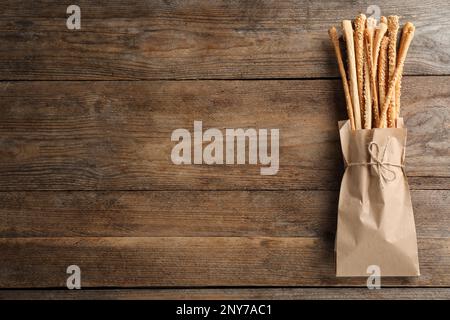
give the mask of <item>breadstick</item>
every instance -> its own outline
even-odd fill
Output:
[[[372,109],[366,110],[367,113],[370,120],[373,118],[375,127],[378,127],[379,120],[378,103],[378,98],[376,80],[376,76],[373,69],[372,45],[373,35],[371,32],[370,27],[366,28],[365,36],[366,58],[369,73],[370,81],[370,87],[372,102]],[[370,111],[371,115],[368,115]]]
[[[387,115],[386,119],[386,123],[388,128],[392,128],[395,127],[395,111],[394,101],[393,103],[395,96],[395,87],[394,89],[393,96],[392,96],[390,104],[388,107]]]
[[[388,27],[389,45],[388,49],[389,69],[389,84],[391,80],[392,80],[396,66],[397,50],[396,51],[397,46],[397,42],[399,23],[399,16],[388,16]],[[394,95],[389,107],[388,115],[388,124],[387,122],[388,127],[394,127],[395,125],[394,121],[395,117],[394,117],[396,109],[395,104],[395,90],[393,95]]]
[[[364,77],[363,70],[365,58],[364,57],[365,53],[364,52],[364,33],[366,21],[366,16],[363,14],[359,14],[356,18],[354,22],[355,29],[354,33],[355,49],[356,67],[358,87],[359,100],[360,106],[364,106],[364,95],[363,95]]]
[[[396,101],[395,106],[396,104],[395,120],[397,120],[400,114],[400,104],[401,88],[402,74],[401,72],[397,81],[396,86],[395,97]],[[402,35],[400,42],[399,55],[401,54],[401,50],[404,50],[405,48],[405,40],[404,33],[403,31]],[[403,27],[405,28],[406,27],[410,28],[410,26],[411,25],[407,24]],[[405,29],[402,30],[404,31]]]
[[[370,80],[370,86],[372,102],[372,108],[371,112],[372,114],[371,118],[373,118],[375,126],[378,126],[379,119],[378,104],[378,89],[376,83],[376,74],[374,68],[375,60],[373,56],[374,39],[374,35],[376,27],[376,20],[370,17],[367,21],[367,29],[366,27],[367,32],[365,35],[366,50],[366,54],[368,57],[367,61],[369,70]]]
[[[337,28],[333,27],[329,29],[329,36],[334,48],[339,68],[340,73],[342,80],[345,95],[347,112],[350,122],[352,130],[355,130],[355,122],[353,113],[352,104],[351,98],[348,85],[347,78],[339,45],[339,41],[336,29]]]
[[[384,73],[385,77],[388,77],[388,72],[389,74],[388,67],[388,58],[387,50],[386,52],[384,64],[385,68]],[[380,24],[382,23],[386,25],[387,28],[388,21],[386,17],[385,16],[381,16],[380,20]],[[384,79],[385,83],[384,88],[384,92],[386,93],[388,85],[388,78],[386,78]],[[384,97],[382,101],[382,99],[379,100],[380,104],[383,104],[384,102]],[[388,48],[388,41],[387,39],[385,50]],[[386,37],[387,33],[387,31],[385,34]],[[381,46],[380,49],[381,51]],[[381,114],[381,109],[380,112]],[[384,37],[383,38],[384,40]],[[380,56],[380,53],[379,54]]]
[[[387,90],[388,64],[387,57],[387,53],[389,40],[387,36],[384,36],[381,43],[378,64],[378,68],[377,70],[378,74],[379,96],[379,105],[383,105],[385,100],[385,94]],[[377,127],[384,127],[387,125],[379,123]]]
[[[372,99],[370,85],[371,87],[371,82],[368,59],[369,60],[368,56],[366,56],[364,67],[364,111],[363,115],[364,123],[364,129],[371,129],[372,121]]]
[[[355,120],[355,129],[361,129],[361,114],[360,109],[358,89],[356,69],[355,54],[354,46],[353,31],[352,24],[350,20],[343,20],[342,25],[347,48],[348,64],[349,69],[350,89],[352,100],[353,111]]]
[[[401,90],[402,74],[400,74],[396,84],[396,88],[394,96],[395,96],[395,111],[394,113],[395,123],[397,123],[397,120],[400,114],[400,104]],[[404,42],[404,38],[402,37],[400,41],[400,47],[399,52],[401,48],[405,46],[401,44]]]
[[[376,19],[375,19],[371,17],[367,19],[366,24],[367,24],[366,28],[370,34],[371,38],[374,39],[374,36],[377,25]]]
[[[402,37],[402,41],[399,53],[397,64],[394,73],[393,79],[389,83],[389,87],[384,104],[383,104],[381,116],[381,124],[386,119],[387,115],[387,110],[392,99],[396,88],[396,83],[403,71],[404,64],[407,54],[409,48],[412,40],[414,36],[415,28],[412,23],[408,22],[403,28]]]
[[[394,113],[395,121],[397,120],[400,114],[400,102],[401,90],[402,74],[400,74],[396,84],[395,97],[395,111]]]
[[[373,51],[372,49],[374,64],[373,62],[374,69],[374,73],[377,74],[378,61],[380,48],[382,40],[386,33],[387,29],[387,24],[381,22],[376,30],[374,39],[373,43]]]
[[[372,48],[372,57],[374,58],[373,65],[374,67],[376,60],[375,61],[376,56],[375,54],[376,48],[375,43],[378,41],[380,29],[379,26],[375,28],[373,39]]]

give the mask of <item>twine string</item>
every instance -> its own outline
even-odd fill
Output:
[[[389,148],[391,141],[391,137],[389,136],[385,145],[381,153],[380,148],[376,142],[372,141],[368,146],[368,151],[371,158],[370,162],[358,162],[350,163],[346,166],[373,166],[379,178],[382,188],[384,183],[388,183],[396,180],[397,176],[396,172],[389,167],[403,168],[405,166],[401,164],[395,164],[387,161],[387,149]]]

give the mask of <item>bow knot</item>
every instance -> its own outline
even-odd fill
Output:
[[[383,186],[383,182],[388,183],[396,180],[397,176],[396,172],[389,167],[394,167],[403,168],[404,166],[400,164],[394,164],[387,161],[387,150],[391,142],[391,137],[389,136],[387,141],[383,149],[381,151],[379,146],[376,142],[372,141],[368,146],[368,151],[371,157],[370,162],[349,163],[348,166],[358,166],[367,165],[372,166],[379,177],[382,188]]]

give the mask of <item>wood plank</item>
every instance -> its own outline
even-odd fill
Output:
[[[39,300],[68,299],[72,300],[81,299],[105,299],[138,300],[142,299],[149,300],[251,300],[319,300],[323,299],[330,300],[376,300],[380,299],[395,300],[450,300],[450,288],[383,288],[379,290],[369,290],[365,288],[231,288],[209,289],[114,289],[92,290],[0,290],[0,300]]]
[[[196,191],[152,192],[131,191],[133,192],[0,192],[0,237],[125,237],[143,237],[148,236],[167,237],[175,235],[183,237],[196,236],[269,236],[292,237],[318,237],[333,238],[336,230],[336,223],[338,192],[332,191],[236,191],[200,192]],[[418,237],[450,237],[450,190],[418,190],[412,192],[412,196]]]
[[[337,120],[345,118],[340,80],[274,81],[228,81],[72,82],[10,82],[2,84],[0,90],[1,109],[0,118],[0,185],[2,190],[183,190],[282,189],[338,189],[342,171],[341,151],[338,140]],[[450,77],[405,77],[402,105],[408,129],[407,162],[406,172],[411,179],[411,189],[423,188],[450,189],[450,153],[448,149],[450,113]],[[176,143],[170,141],[171,132],[178,128],[186,128],[193,132],[193,120],[203,120],[203,128],[276,128],[280,130],[280,170],[276,176],[261,176],[259,165],[174,165],[170,159],[171,150]]]
[[[329,239],[294,237],[290,238],[270,237],[167,237],[73,238],[0,238],[0,288],[50,288],[65,287],[67,278],[66,269],[69,265],[76,264],[81,268],[82,279],[81,283],[82,287],[120,287],[181,286],[185,287],[196,286],[366,286],[366,278],[336,278],[334,270],[334,239]],[[421,267],[421,276],[412,278],[382,278],[382,286],[419,286],[450,287],[450,238],[419,238],[419,256]]]
[[[359,12],[366,12],[369,5],[352,1],[319,1],[295,0],[273,1],[248,1],[204,0],[194,1],[134,0],[129,1],[113,0],[103,2],[83,0],[77,1],[82,10],[81,31],[69,31],[66,27],[66,9],[68,4],[50,0],[21,1],[12,0],[0,2],[0,79],[53,79],[64,80],[87,79],[144,79],[265,78],[336,77],[338,72],[326,30],[333,25],[339,25],[341,20],[354,18]],[[447,0],[426,1],[403,1],[384,0],[376,2],[384,15],[397,14],[402,15],[402,22],[411,21],[417,25],[417,34],[407,60],[405,73],[417,75],[450,75],[450,7]]]

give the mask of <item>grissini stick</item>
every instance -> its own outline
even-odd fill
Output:
[[[367,19],[366,24],[367,24],[366,29],[369,33],[371,38],[371,46],[373,50],[373,46],[372,42],[374,41],[376,28],[377,28],[377,20],[371,17]],[[372,55],[373,57],[373,54],[371,50]]]
[[[399,78],[403,71],[404,64],[407,54],[409,48],[411,43],[414,36],[415,28],[412,23],[408,22],[403,28],[402,37],[402,41],[396,66],[393,78],[389,83],[389,88],[387,93],[386,98],[383,104],[381,116],[381,124],[386,119],[387,115],[387,110],[395,92],[396,88],[396,84]]]
[[[365,62],[364,43],[364,33],[366,21],[366,16],[363,14],[359,14],[356,18],[354,22],[354,26],[355,32],[354,30],[355,51],[356,67],[358,86],[359,102],[360,106],[364,106],[364,97],[363,93],[364,87],[364,66]]]
[[[339,45],[339,40],[337,32],[335,27],[329,28],[329,36],[334,48],[336,56],[338,63],[339,69],[343,84],[346,102],[347,112],[350,122],[352,130],[355,130],[355,123],[352,106],[352,102],[350,94],[344,65]]]
[[[396,102],[395,106],[396,104],[395,120],[397,120],[399,116],[400,112],[400,103],[401,87],[402,73],[400,73],[396,85],[395,96]],[[405,34],[403,31],[402,36],[400,42],[400,46],[399,48],[398,55],[401,55],[403,51],[406,48],[409,48],[409,45],[406,47],[405,38]],[[412,24],[408,23],[404,26],[403,30],[404,32],[406,27],[411,28]]]
[[[395,110],[394,114],[395,122],[395,124],[400,114],[400,104],[401,90],[402,74],[400,74],[396,84],[396,88],[394,96],[395,96]]]
[[[365,44],[366,52],[366,64],[369,76],[368,86],[370,89],[371,104],[366,104],[366,108],[364,114],[365,119],[368,123],[366,124],[365,129],[371,129],[372,121],[372,116],[374,121],[374,127],[378,126],[379,119],[378,108],[378,98],[376,80],[375,74],[373,69],[372,50],[372,37],[373,35],[368,26],[364,35]]]
[[[401,91],[402,73],[399,76],[398,81],[397,79],[395,94],[394,93],[395,101],[395,111],[394,113],[395,123],[397,123],[397,120],[400,114],[400,103]],[[400,50],[404,50],[404,37],[402,36],[400,43],[399,53],[400,55]]]
[[[391,80],[392,80],[397,63],[396,64],[397,54],[397,41],[399,25],[399,16],[388,16],[388,27],[389,45],[388,49],[389,69],[389,84]],[[388,127],[395,127],[395,113],[396,109],[395,104],[395,90],[394,95],[389,107],[388,112],[387,123]]]
[[[396,51],[397,45],[397,41],[399,25],[399,17],[397,16],[389,16],[388,18],[388,22],[387,27],[388,25],[389,49],[389,57],[388,55],[389,61],[389,73],[390,77],[390,81],[392,77],[393,76],[396,65],[397,49]]]
[[[383,104],[388,88],[389,75],[388,54],[388,49],[389,41],[387,40],[385,48],[386,52],[385,57],[385,59],[383,63],[384,71],[383,69],[384,76],[382,86],[383,84],[383,98],[381,98],[379,93],[379,102],[380,106],[379,107],[379,113],[381,118],[381,104]],[[388,25],[388,20],[386,16],[381,16],[380,21],[380,23],[384,23],[384,24]],[[379,82],[379,87],[380,89],[381,85]],[[387,35],[387,31],[386,34],[384,35]],[[386,125],[387,124],[383,125],[386,126]]]
[[[373,100],[371,86],[371,74],[372,70],[371,65],[371,61],[372,57],[370,52],[371,48],[370,37],[370,32],[367,27],[364,34],[365,45],[364,46],[365,50],[364,79],[365,80],[364,85],[364,99],[365,101],[363,117],[364,119],[364,129],[371,129],[372,123],[372,108]]]
[[[373,49],[372,51],[373,55],[373,59],[374,73],[377,74],[378,62],[379,55],[381,43],[387,31],[387,24],[381,22],[378,27],[375,34],[374,41]]]
[[[389,39],[387,36],[384,36],[381,43],[377,70],[378,74],[379,98],[379,104],[381,105],[384,103],[387,89],[388,77],[388,63],[387,59],[388,53],[387,54]],[[387,125],[379,123],[377,127],[384,127]],[[381,113],[381,111],[378,112]]]
[[[365,128],[370,129],[372,125],[372,118],[373,118],[375,126],[378,126],[379,119],[378,106],[378,96],[376,82],[376,75],[374,71],[374,60],[372,52],[373,52],[373,46],[374,36],[376,25],[376,20],[373,18],[367,18],[367,25],[365,35],[365,40],[366,56],[367,66],[369,73],[369,79],[370,83],[369,87],[371,92],[370,94],[371,98],[371,103],[366,105],[368,107],[365,111],[365,117],[370,121]]]
[[[388,128],[392,128],[395,127],[395,111],[396,113],[395,104],[395,87],[397,86],[394,86],[394,91],[392,95],[390,103],[388,107],[386,119],[386,123]]]
[[[371,129],[372,121],[372,105],[371,84],[369,66],[367,56],[366,57],[364,67],[364,101],[363,120],[363,125],[364,129]]]
[[[353,31],[352,24],[350,20],[343,20],[342,25],[347,48],[348,64],[349,70],[350,88],[350,92],[352,100],[353,111],[355,122],[355,129],[361,129],[361,113],[360,109],[358,89],[356,69],[355,54],[354,46]]]

